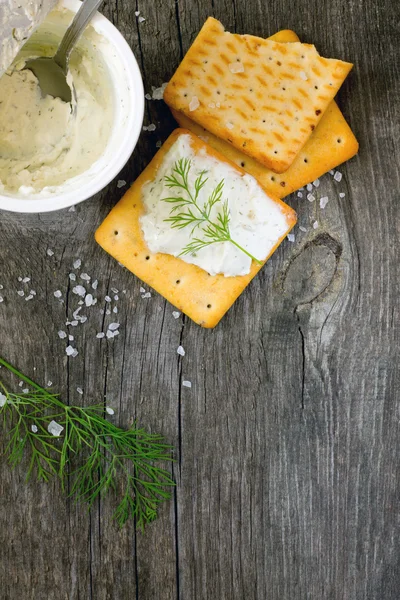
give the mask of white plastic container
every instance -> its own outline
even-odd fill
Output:
[[[121,170],[133,152],[141,131],[144,112],[144,96],[143,83],[137,62],[129,46],[119,31],[101,14],[97,13],[91,23],[96,32],[105,39],[105,43],[99,45],[96,49],[103,57],[107,65],[114,95],[114,117],[111,135],[103,154],[87,171],[65,182],[54,193],[44,191],[26,196],[19,194],[10,195],[0,194],[0,209],[23,213],[36,213],[53,211],[72,206],[89,198],[105,187]],[[59,5],[76,13],[82,3],[78,0],[62,0]]]

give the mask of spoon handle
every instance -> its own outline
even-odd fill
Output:
[[[103,0],[84,0],[81,6],[67,30],[54,57],[55,62],[61,67],[65,74],[67,75],[69,58],[71,51],[82,33],[94,15]]]

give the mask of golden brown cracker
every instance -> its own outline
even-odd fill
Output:
[[[275,172],[285,172],[310,136],[353,65],[334,59],[320,57],[314,46],[295,42],[289,44],[247,35],[239,35],[226,32],[220,22],[210,17],[206,22],[166,88],[164,94],[164,99],[171,108],[180,111],[215,135],[231,144]]]
[[[144,240],[140,222],[140,218],[144,210],[141,198],[143,184],[154,179],[166,153],[177,139],[179,135],[186,134],[191,136],[191,145],[195,152],[204,151],[218,160],[229,164],[242,174],[245,172],[187,130],[178,129],[173,132],[153,159],[98,229],[95,234],[96,240],[105,250],[147,284],[153,288],[184,313],[197,323],[207,328],[214,327],[242,292],[261,267],[253,261],[250,273],[244,276],[228,277],[221,275],[211,276],[204,270],[171,255],[150,252]],[[287,231],[277,242],[267,259],[275,250],[296,222],[296,213],[278,198],[271,196],[273,200],[280,204],[287,220]]]

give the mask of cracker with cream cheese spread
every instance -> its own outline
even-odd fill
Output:
[[[249,35],[239,35],[226,32],[221,22],[209,17],[166,88],[164,94],[164,100],[171,108],[180,111],[206,129],[272,170],[281,173],[287,170],[312,133],[352,67],[351,63],[320,57],[314,46],[295,42],[290,44],[268,40]]]
[[[200,325],[210,328],[216,325],[262,266],[253,261],[249,275],[230,277],[222,275],[211,276],[204,270],[177,257],[162,253],[152,253],[146,245],[140,223],[140,218],[143,214],[142,189],[150,181],[155,180],[159,168],[166,154],[181,134],[189,135],[191,148],[196,154],[202,152],[232,167],[241,175],[245,175],[244,171],[187,130],[177,129],[170,136],[147,167],[108,216],[96,232],[96,240],[105,250],[147,284],[153,288],[184,313]],[[279,205],[287,223],[287,230],[277,240],[263,264],[275,250],[296,222],[296,213],[280,200],[268,193],[269,197]]]

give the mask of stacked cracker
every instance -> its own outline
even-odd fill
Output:
[[[315,179],[355,154],[358,144],[333,98],[353,65],[341,61],[321,58],[313,46],[299,43],[296,35],[290,31],[283,31],[266,40],[252,36],[229,34],[217,20],[209,18],[165,90],[164,98],[182,129],[175,130],[151,162],[96,232],[96,239],[104,249],[196,322],[205,327],[214,327],[260,269],[260,265],[253,262],[250,273],[244,276],[226,277],[222,274],[211,276],[199,267],[168,254],[152,253],[146,245],[140,223],[143,210],[142,193],[146,182],[154,180],[165,156],[180,135],[189,135],[194,153],[206,153],[218,161],[230,164],[240,174],[247,172],[254,176],[270,197],[279,205],[286,219],[287,232],[277,240],[271,254],[297,221],[294,211],[282,202],[281,198]]]
[[[357,154],[358,143],[333,98],[352,67],[350,63],[320,57],[314,46],[299,43],[299,39],[294,32],[287,30],[279,32],[267,40],[252,36],[227,33],[217,20],[209,18],[165,90],[164,99],[171,109],[179,125],[205,137],[210,145],[255,177],[265,189],[282,198],[310,182]]]

